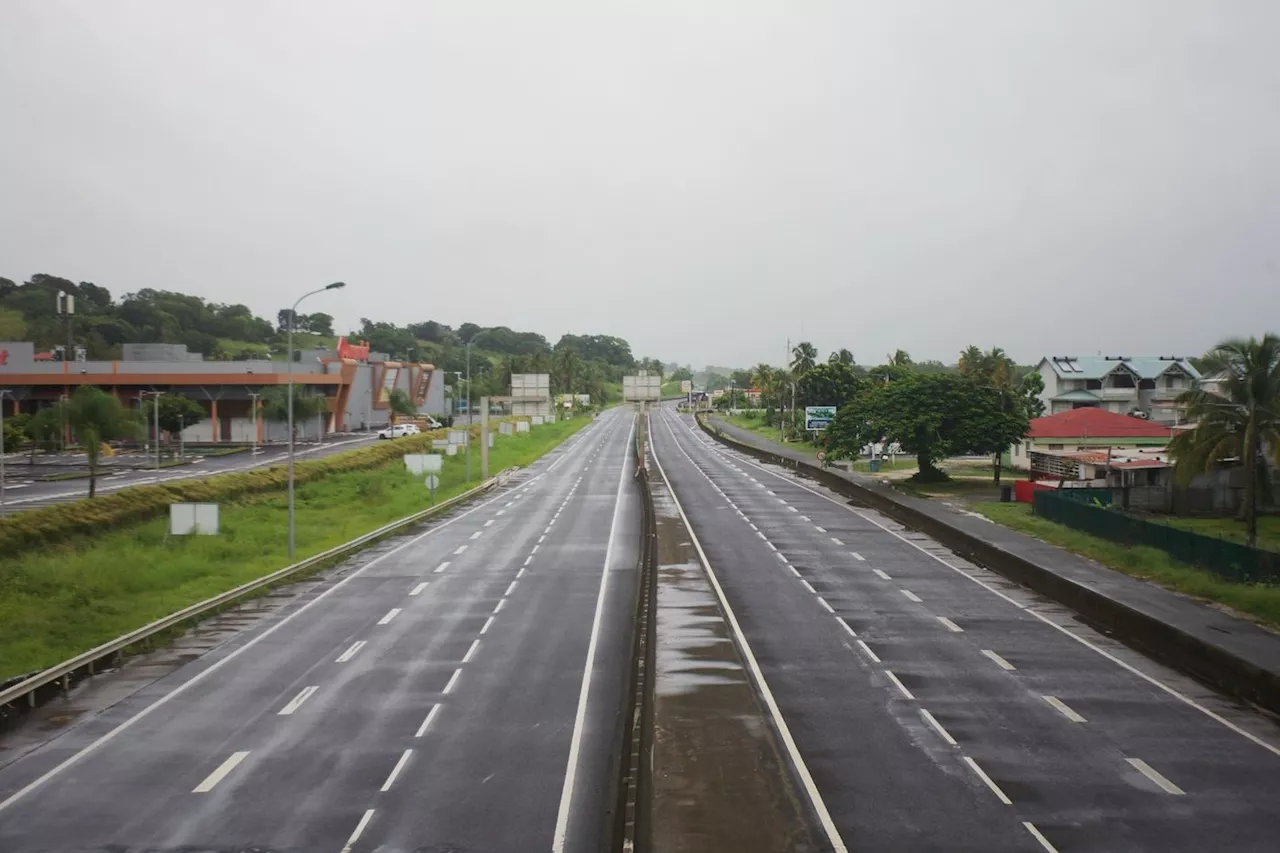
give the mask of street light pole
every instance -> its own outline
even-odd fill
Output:
[[[287,416],[288,450],[287,474],[288,486],[288,527],[287,542],[288,558],[292,561],[295,556],[295,504],[294,459],[293,352],[293,335],[298,305],[309,296],[329,290],[339,289],[345,287],[345,282],[334,282],[324,287],[303,294],[295,302],[288,316],[287,379]]]
[[[468,429],[466,435],[466,440],[464,445],[466,458],[466,479],[468,483],[471,481],[471,464],[469,448],[470,440],[470,427],[472,423],[471,372],[471,351],[472,341],[468,340],[466,346],[467,381],[467,409],[468,417],[467,421]]]
[[[4,437],[4,410],[5,396],[11,393],[8,389],[0,389],[0,517],[4,517],[6,512],[4,491],[5,487],[5,479],[4,456],[5,452]]]
[[[251,435],[252,445],[251,456],[256,456],[257,452],[258,414],[258,400],[261,395],[255,392],[249,392],[248,396],[250,396],[252,408],[252,420]]]

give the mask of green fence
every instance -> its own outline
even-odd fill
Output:
[[[1244,583],[1280,583],[1280,553],[1251,548],[1238,543],[1132,517],[1116,510],[1103,508],[1048,491],[1036,491],[1033,497],[1033,508],[1036,515],[1109,540],[1129,545],[1142,545],[1161,549],[1178,560],[1210,571],[1228,580]]]

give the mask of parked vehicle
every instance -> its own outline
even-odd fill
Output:
[[[397,424],[379,431],[377,435],[379,439],[389,439],[412,435],[418,435],[421,431],[417,425],[410,423],[404,424]]]

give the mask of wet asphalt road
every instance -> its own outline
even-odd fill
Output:
[[[261,448],[255,456],[248,451],[216,457],[206,457],[192,464],[157,470],[104,468],[104,475],[99,477],[96,490],[99,495],[130,487],[177,480],[204,478],[213,475],[287,463],[287,449],[283,446],[272,445]],[[4,499],[6,513],[13,513],[82,499],[88,496],[88,479],[76,479],[42,482],[32,476],[33,468],[27,465],[24,457],[15,454],[7,457]],[[298,444],[294,455],[299,461],[319,458],[367,446],[377,439],[374,433],[336,437],[322,444]],[[35,465],[33,471],[42,474],[73,470],[70,466]],[[139,456],[130,456],[129,464],[144,464]]]
[[[0,850],[10,853],[49,851],[305,850],[600,851],[616,801],[637,580],[640,513],[632,472],[632,413],[614,410],[526,471],[494,496],[377,555],[358,562],[341,580],[140,692],[0,768]]]
[[[823,489],[726,450],[666,408],[651,415],[650,442],[714,569],[796,744],[796,757],[812,774],[811,798],[832,820],[831,844],[838,849],[884,851],[1273,851],[1280,848],[1280,731],[1270,721],[1204,693],[1198,687],[1123,650],[1037,599],[871,511],[853,508]]]

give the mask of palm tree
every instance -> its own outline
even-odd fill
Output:
[[[560,393],[573,393],[582,362],[577,350],[570,345],[555,354],[553,359],[556,384]]]
[[[969,345],[960,354],[958,361],[958,370],[962,375],[971,376],[978,376],[984,372],[985,356],[981,348],[975,345]]]
[[[1179,434],[1169,444],[1179,480],[1185,484],[1198,472],[1209,473],[1222,459],[1240,459],[1244,468],[1244,496],[1240,512],[1246,526],[1247,545],[1256,547],[1258,497],[1268,498],[1270,493],[1269,459],[1280,464],[1280,335],[1266,334],[1263,338],[1231,339],[1218,344],[1204,359],[1206,370],[1224,375],[1220,394],[1194,388],[1179,397],[1189,420],[1196,422],[1196,428]]]
[[[809,342],[799,342],[792,350],[792,358],[790,366],[793,375],[797,379],[801,377],[815,366],[817,355],[817,349]]]
[[[909,354],[904,349],[897,349],[894,353],[888,356],[888,364],[900,367],[908,367],[913,363]]]
[[[759,363],[750,370],[752,387],[763,394],[771,390],[773,382],[773,376],[775,371],[773,367],[764,363]]]
[[[72,394],[65,405],[66,418],[86,455],[89,466],[89,497],[94,498],[99,461],[103,444],[110,440],[133,434],[138,428],[138,423],[132,412],[122,406],[115,396],[92,386],[82,386]]]
[[[831,353],[828,358],[828,363],[832,365],[840,364],[849,365],[853,365],[855,362],[853,353],[848,348],[842,348]]]

